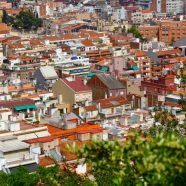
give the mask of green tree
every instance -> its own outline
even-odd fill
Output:
[[[68,170],[61,170],[58,164],[55,166],[47,168],[43,167],[39,167],[37,171],[31,174],[30,174],[28,170],[23,167],[19,167],[15,173],[10,174],[0,173],[0,185],[3,186],[34,186],[36,185],[53,186],[94,186],[93,182],[86,178],[82,176],[80,176]]]
[[[155,137],[161,133],[163,133],[165,136],[169,134],[169,133],[173,133],[177,135],[178,137],[182,137],[186,136],[186,132],[185,128],[186,124],[185,123],[181,125],[179,123],[178,119],[173,115],[169,112],[164,110],[165,111],[157,111],[155,114],[154,118],[155,122],[153,126],[149,129],[149,134]]]
[[[171,45],[173,45],[175,41],[175,38],[173,36],[171,39]]]
[[[128,33],[132,33],[135,37],[141,39],[139,40],[144,41],[144,39],[142,35],[138,30],[138,28],[134,25],[132,25],[131,28],[128,29]]]
[[[8,17],[8,15],[4,9],[3,12],[2,22],[7,24],[9,22]]]
[[[91,165],[91,172],[95,177],[97,182],[99,186],[116,185],[120,186],[147,185],[163,185],[161,186],[174,185],[181,186],[185,184],[186,179],[185,175],[186,171],[186,152],[185,154],[186,146],[186,138],[177,138],[177,136],[173,134],[169,134],[165,136],[160,132],[156,137],[148,136],[145,137],[140,134],[132,133],[125,142],[107,141],[99,142],[95,142],[91,145],[86,146],[80,153],[80,157],[84,157],[86,162]]]
[[[2,22],[7,24],[8,25],[12,25],[14,21],[14,17],[13,16],[9,16],[6,11],[7,10],[3,10],[3,13]]]
[[[28,31],[32,29],[36,30],[42,25],[42,21],[41,19],[36,17],[32,12],[28,11],[21,11],[18,15],[17,14],[15,18],[11,17],[10,16],[9,21],[8,23],[12,25],[14,28],[19,29],[23,29],[28,30]]]
[[[126,32],[126,28],[127,27],[123,26],[122,31],[122,33],[125,33]]]
[[[37,184],[37,176],[34,174],[29,174],[28,170],[23,167],[19,167],[16,172],[12,173],[13,174],[9,174],[1,173],[0,176],[0,185],[5,186],[5,185],[8,186],[32,186]]]

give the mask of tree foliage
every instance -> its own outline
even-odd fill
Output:
[[[142,34],[138,31],[138,28],[134,25],[132,25],[131,28],[128,29],[128,33],[132,33],[135,37],[140,39],[141,41],[145,41],[145,39],[144,39]]]
[[[61,170],[57,164],[56,166],[47,168],[43,167],[41,167],[34,173],[30,174],[27,169],[23,167],[19,167],[15,173],[10,174],[0,173],[0,185],[3,186],[34,186],[36,185],[41,186],[39,185],[46,186],[93,186],[93,183],[88,179],[71,172],[72,171],[66,170]]]
[[[174,133],[177,134],[178,137],[182,137],[186,135],[186,132],[184,127],[185,125],[185,123],[181,125],[179,123],[178,119],[173,115],[167,111],[166,110],[160,111],[162,110],[158,111],[157,111],[154,117],[155,121],[154,125],[150,128],[150,135],[155,136],[160,133],[162,132],[165,136],[166,135],[170,133]]]
[[[97,182],[99,186],[114,185],[122,186],[145,185],[184,185],[186,179],[185,175],[186,171],[186,156],[185,152],[186,148],[186,141],[183,137],[178,139],[175,134],[169,134],[165,136],[163,133],[159,133],[156,137],[148,136],[145,138],[138,134],[133,134],[129,137],[127,141],[123,142],[110,141],[96,142],[92,145],[86,146],[85,149],[80,152],[80,156],[85,158],[85,161],[90,164],[92,168],[91,171],[95,177]]]
[[[17,29],[22,29],[29,30],[27,31],[34,29],[32,30],[37,30],[42,24],[42,20],[32,13],[33,12],[27,11],[21,11],[19,14],[14,17],[12,16],[8,16],[5,11],[4,14],[3,19],[3,23],[4,22],[9,25],[13,25],[11,26]]]
[[[8,24],[10,20],[9,21],[9,17],[5,10],[3,10],[3,13],[2,22]]]

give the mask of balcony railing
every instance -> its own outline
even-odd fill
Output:
[[[116,112],[112,113],[108,113],[110,114],[106,113],[100,113],[101,118],[110,118],[119,116],[123,115],[123,112]]]

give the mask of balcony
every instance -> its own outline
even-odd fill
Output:
[[[117,112],[107,114],[109,113],[98,113],[100,114],[100,118],[107,119],[108,118],[112,118],[120,116],[124,115],[123,114],[123,112],[121,111]]]
[[[64,57],[65,58],[60,59],[56,58],[55,60],[54,58],[54,63],[55,65],[64,64],[68,64],[72,63],[75,64],[79,64],[88,65],[89,63],[89,58],[74,59],[72,59]]]

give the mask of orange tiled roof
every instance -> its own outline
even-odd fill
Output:
[[[75,141],[74,140],[70,141],[61,143],[60,148],[61,153],[66,157],[67,161],[74,160],[75,160],[79,157],[76,156],[78,155],[74,153],[69,151],[69,148],[68,150],[67,145],[74,145],[78,148],[80,149],[81,148],[87,144],[89,144],[92,142],[90,141],[84,141],[82,142],[77,140]]]
[[[111,66],[111,62],[105,59],[102,60],[96,63],[96,65],[105,66]]]
[[[10,29],[10,28],[7,24],[3,23],[0,23],[0,31],[9,31]]]
[[[172,107],[176,107],[181,108],[183,107],[179,104],[169,102],[165,102],[164,105]]]
[[[8,34],[9,32],[9,30],[0,30],[0,34]]]
[[[179,54],[182,52],[178,49],[174,49],[172,50],[168,50],[156,52],[156,53],[158,56],[162,55],[175,54]]]
[[[63,40],[65,40],[76,39],[78,37],[76,35],[69,33],[65,33],[67,34],[62,34],[61,36]]]
[[[136,57],[144,57],[148,55],[144,52],[142,51],[136,51],[135,53]]]
[[[129,61],[128,64],[132,66],[137,66],[137,64],[135,62],[131,61]]]
[[[153,13],[153,11],[146,9],[148,10],[141,10],[141,13],[145,14],[149,13]]]
[[[30,45],[33,46],[43,46],[44,45],[40,39],[38,38],[32,38],[30,41]]]
[[[91,40],[84,40],[80,42],[87,47],[91,46],[95,46],[92,42]]]
[[[39,165],[42,166],[47,166],[55,164],[55,162],[52,158],[48,157],[42,157],[40,158],[39,159]]]
[[[81,27],[79,26],[81,26],[85,25],[81,23],[76,23],[78,24],[72,24],[67,26],[62,29],[68,31]]]
[[[61,40],[61,38],[57,36],[44,36],[43,39],[46,40],[52,41]]]
[[[105,99],[97,100],[96,102],[101,104],[102,107],[105,108],[115,107],[126,104],[130,104],[130,102],[126,100],[123,96],[120,96],[116,97],[112,97]]]
[[[10,43],[7,45],[11,48],[17,49],[18,48],[26,48],[20,43]]]
[[[34,59],[33,57],[29,56],[21,56],[20,59],[24,61],[30,61]]]
[[[97,109],[95,105],[89,105],[91,106],[86,106],[84,107],[86,111],[93,111],[97,110]]]
[[[85,131],[93,129],[103,129],[99,126],[101,125],[95,124],[93,125],[89,124],[85,124],[75,127],[77,128],[67,130],[58,128],[48,124],[45,124],[43,125],[48,127],[48,129],[49,133],[54,136],[59,135],[70,135],[74,133],[80,132],[81,131]]]
[[[103,37],[105,35],[109,35],[107,34],[106,34],[94,31],[93,30],[81,29],[80,32],[81,35],[86,36],[87,36],[92,39],[95,38]]]
[[[40,97],[36,95],[26,95],[23,97],[27,98],[32,99],[40,99]]]
[[[18,88],[15,86],[14,85],[8,86],[8,90],[9,92],[16,91],[18,91],[16,92],[26,90],[35,89],[35,87],[31,84],[27,84],[23,85],[23,87],[19,88]]]
[[[47,136],[45,137],[41,137],[27,140],[25,142],[30,144],[37,143],[45,143],[53,141],[53,140],[57,138],[53,136]]]
[[[169,65],[164,65],[164,68],[172,68],[176,65],[174,64],[167,64]]]
[[[6,13],[12,15],[16,15],[20,13],[21,11],[21,9],[6,9]]]
[[[130,37],[119,34],[114,34],[109,36],[111,37],[111,38],[115,40],[127,41],[131,38]]]

